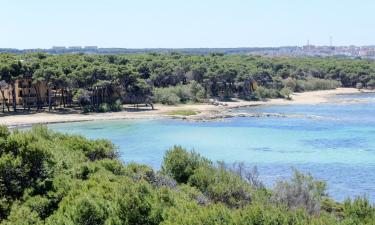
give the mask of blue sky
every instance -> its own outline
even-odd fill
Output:
[[[334,45],[368,45],[375,44],[375,0],[218,0],[68,0],[0,0],[0,47],[29,48],[48,48],[54,46],[96,45],[102,47],[146,48],[168,47],[172,48],[185,47],[239,47],[304,45],[309,39],[311,44],[327,45],[332,35]]]

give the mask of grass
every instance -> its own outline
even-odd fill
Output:
[[[188,116],[197,115],[197,112],[192,110],[176,110],[166,113],[171,116]]]

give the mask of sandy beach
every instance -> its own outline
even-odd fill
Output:
[[[179,118],[197,120],[220,118],[226,117],[229,115],[224,113],[231,109],[241,107],[265,105],[277,105],[300,104],[314,104],[333,103],[342,104],[357,103],[353,101],[347,101],[330,98],[335,95],[360,93],[359,89],[351,88],[339,88],[332,90],[316,91],[292,94],[292,100],[278,99],[272,99],[265,101],[246,101],[235,99],[230,102],[224,102],[217,106],[208,103],[202,104],[183,104],[175,106],[155,105],[155,110],[149,110],[149,108],[140,108],[140,110],[125,110],[121,112],[99,113],[82,114],[77,112],[72,113],[43,112],[30,114],[2,115],[0,118],[0,124],[11,127],[24,126],[29,126],[33,124],[46,124],[51,123],[74,122],[83,121],[106,120],[131,119],[146,119],[169,118]],[[173,116],[169,114],[177,110],[187,110],[196,112],[198,115],[186,116]]]

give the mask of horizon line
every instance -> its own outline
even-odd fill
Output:
[[[133,49],[137,50],[142,49],[140,50],[147,49],[236,49],[257,48],[277,48],[298,47],[310,46],[323,47],[375,47],[375,44],[361,45],[356,45],[352,44],[348,45],[316,45],[312,44],[308,45],[304,45],[292,45],[270,46],[250,46],[228,47],[107,47],[91,45],[68,45],[64,46],[62,45],[58,45],[52,46],[48,48],[38,47],[27,48],[7,47],[0,47],[0,49],[5,49],[26,50],[36,50],[40,49],[43,50],[47,50],[57,48],[64,48],[68,50],[71,48],[82,48],[80,49],[84,50],[87,48],[108,49]]]

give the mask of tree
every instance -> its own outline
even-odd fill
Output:
[[[2,110],[4,114],[5,110],[5,104],[7,107],[9,113],[10,109],[9,111],[9,106],[6,102],[5,95],[5,91],[8,90],[9,86],[6,82],[7,81],[1,80],[0,83],[0,91],[2,95]]]
[[[47,96],[48,98],[48,106],[49,112],[52,108],[52,89],[57,86],[54,85],[58,84],[62,80],[61,77],[63,74],[62,70],[58,68],[50,67],[45,67],[47,68],[42,68],[35,71],[32,77],[34,81],[35,87],[39,96],[40,101],[41,99],[41,95],[40,90],[37,90],[41,84],[46,84],[48,88]],[[39,106],[38,109],[40,108]]]

